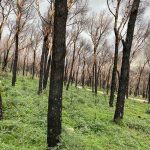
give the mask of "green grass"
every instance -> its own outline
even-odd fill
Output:
[[[71,86],[68,92],[64,90],[63,111],[63,123],[62,142],[54,149],[61,150],[150,150],[150,114],[148,110],[148,104],[141,103],[129,100],[126,101],[124,119],[120,125],[116,125],[112,120],[114,113],[114,108],[108,108],[108,97],[99,93],[97,97],[96,97],[89,91],[85,89],[77,89]],[[16,87],[11,87],[11,77],[6,75],[1,75],[0,77],[1,83],[3,87],[3,93],[2,93],[4,109],[4,119],[0,123],[0,150],[46,150],[46,137],[47,107],[48,91],[44,91],[44,92],[40,97],[37,94],[38,81],[27,78],[18,77]]]

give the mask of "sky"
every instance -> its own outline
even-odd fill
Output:
[[[96,11],[97,12],[101,10],[102,9],[107,9],[108,11],[107,4],[107,0],[89,0],[89,6],[92,11]],[[147,7],[145,13],[145,18],[149,18],[150,20],[150,5],[148,6]],[[150,0],[145,0],[149,2]]]
[[[108,8],[107,7],[107,0],[88,0],[89,2],[89,10],[96,12],[98,12],[103,9],[105,9],[109,12]],[[150,5],[148,6],[147,7],[147,8],[145,12],[145,18],[149,18],[150,20]],[[47,10],[45,8],[47,5],[47,3],[44,4],[44,2],[41,8],[41,11],[45,12],[43,11]],[[149,2],[150,0],[145,0]]]
[[[99,11],[101,9],[105,9],[106,8],[107,10],[107,5],[106,0],[89,0],[89,4],[90,6],[89,7],[94,11]]]

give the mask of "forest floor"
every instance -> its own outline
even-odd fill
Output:
[[[150,108],[147,103],[143,103],[136,101],[130,100],[126,100],[125,108],[124,121],[117,125],[113,122],[114,108],[108,108],[108,96],[99,92],[98,96],[94,96],[91,92],[85,89],[77,89],[72,86],[68,91],[64,90],[63,111],[63,126],[62,141],[55,150],[124,150],[150,150]],[[0,80],[3,87],[3,91],[2,95],[3,99],[4,115],[3,121],[0,122],[0,150],[45,150],[46,148],[47,108],[48,91],[44,91],[44,93],[40,96],[37,95],[38,81],[29,78],[18,77],[16,87],[11,87],[11,76],[4,74],[0,76]]]

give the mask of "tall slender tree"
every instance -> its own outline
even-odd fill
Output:
[[[14,0],[10,3],[12,3],[13,9],[16,16],[16,23],[15,40],[15,49],[14,56],[13,67],[12,76],[13,74],[12,79],[12,86],[15,86],[16,81],[17,77],[17,68],[18,64],[19,48],[19,37],[20,33],[23,29],[27,23],[32,11],[31,7],[33,3],[34,0],[28,1],[30,0],[18,0],[14,1]]]
[[[67,17],[68,13],[67,0],[55,0],[54,9],[55,7],[54,20],[54,29],[53,46],[51,68],[50,83],[50,87],[48,103],[48,115],[47,119],[48,119],[47,139],[48,149],[52,149],[54,147],[59,143],[60,139],[61,132],[62,126],[62,97],[63,87],[64,67],[65,63],[66,43],[66,27]]]
[[[1,91],[0,92],[0,120],[2,120],[3,116],[2,104],[2,100]],[[1,89],[0,88],[0,90],[1,90]]]
[[[123,53],[122,62],[121,73],[119,82],[119,86],[117,100],[115,113],[114,117],[114,121],[117,122],[122,119],[123,119],[124,111],[124,107],[126,91],[128,82],[129,72],[130,55],[131,51],[132,44],[134,32],[135,26],[136,21],[138,13],[140,2],[140,0],[134,0],[132,6],[130,15],[127,29],[126,41],[122,40],[123,44]]]
[[[116,83],[117,77],[116,79],[118,64],[118,59],[119,45],[122,37],[121,36],[123,30],[127,22],[129,16],[130,10],[131,0],[128,0],[124,2],[121,0],[114,0],[116,1],[107,0],[107,5],[109,10],[113,16],[115,21],[114,20],[114,25],[115,41],[115,47],[114,60],[113,65],[112,76],[110,92],[109,106],[112,107],[113,107],[113,106],[115,95],[116,88],[117,82]],[[112,4],[114,9],[114,5],[116,5],[115,10],[115,12],[114,13],[110,6],[110,1]],[[125,11],[121,13],[125,14],[121,17],[120,14],[120,10],[123,10]],[[125,9],[122,9],[122,3],[124,8]],[[118,20],[122,19],[121,20],[121,21]]]
[[[89,19],[91,19],[89,24],[88,31],[89,32],[93,47],[93,65],[92,70],[93,68],[92,75],[93,73],[92,78],[92,92],[94,92],[97,96],[97,85],[98,87],[97,80],[98,76],[96,75],[98,75],[97,62],[97,57],[98,51],[97,51],[99,47],[100,43],[100,41],[102,45],[103,41],[108,33],[109,33],[110,29],[111,18],[103,11],[101,11],[99,15],[94,15],[93,13],[93,16]],[[98,17],[95,17],[96,16]]]

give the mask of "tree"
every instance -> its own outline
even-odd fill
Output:
[[[118,63],[118,59],[119,45],[120,41],[122,37],[122,35],[121,35],[127,22],[130,10],[131,0],[124,1],[124,2],[121,0],[113,1],[107,0],[107,5],[109,10],[114,17],[115,21],[114,20],[114,25],[115,41],[115,48],[114,59],[112,75],[111,86],[110,97],[109,102],[109,106],[112,107],[113,107],[114,97],[115,97],[116,85],[117,84],[116,81],[117,67]],[[115,14],[112,9],[111,11],[110,5],[110,1],[112,4],[114,9],[114,5],[116,5],[115,10]],[[120,10],[124,10],[123,15],[121,18],[120,14]],[[121,4],[123,4],[122,8],[123,7],[126,9],[121,9]],[[121,21],[118,20],[121,19]]]
[[[10,4],[10,1],[8,0],[0,0],[0,41],[2,37],[2,34],[3,28],[6,22],[7,21],[10,14],[12,10],[12,8]]]
[[[106,38],[104,37],[109,33],[111,20],[110,19],[108,15],[103,11],[98,15],[94,15],[93,13],[93,16],[89,19],[91,19],[89,25],[88,29],[90,30],[88,31],[92,41],[93,47],[93,69],[92,74],[93,72],[92,79],[92,92],[96,92],[94,93],[97,94],[97,77],[98,79],[97,74],[97,52],[98,54],[97,50],[100,44],[100,41],[102,45],[102,41]],[[99,17],[94,17],[97,16]]]
[[[35,30],[34,33],[34,39],[31,39],[35,41],[34,42],[32,45],[33,52],[33,56],[32,69],[32,79],[34,79],[36,66],[36,54],[37,56],[36,52],[37,54],[37,49],[40,41],[41,39],[41,35],[39,33],[35,33]],[[31,36],[31,38],[32,38],[32,37]]]
[[[146,60],[143,65],[139,67],[139,73],[136,86],[134,93],[134,95],[135,97],[139,95],[139,91],[140,89],[139,88],[141,80],[142,74],[145,68],[145,67],[147,64],[148,63],[147,60]]]
[[[67,91],[69,88],[70,82],[73,75],[73,70],[75,59],[77,47],[77,43],[79,36],[83,31],[83,24],[82,26],[83,23],[79,21],[73,28],[75,28],[75,29],[72,34],[73,34],[73,53],[72,57],[71,66],[69,74],[68,82],[66,88]],[[80,51],[80,49],[81,49],[83,45],[80,46],[78,51]]]
[[[148,86],[148,102],[150,105],[150,73],[149,73]]]
[[[149,70],[147,71],[149,72],[148,77],[148,83],[147,86],[148,84],[147,89],[147,95],[149,105],[150,103],[150,52],[149,45],[150,47],[149,40],[150,42],[150,38],[149,36],[147,43],[146,42],[145,52],[145,56],[148,63]]]
[[[70,83],[73,78],[73,69],[75,61],[75,59],[77,48],[78,41],[82,32],[84,31],[84,29],[86,22],[86,8],[87,6],[86,1],[74,1],[73,5],[77,4],[75,5],[77,6],[72,6],[72,10],[70,7],[70,14],[68,15],[69,17],[68,16],[67,26],[72,26],[71,31],[70,30],[71,35],[70,37],[68,36],[70,38],[68,43],[67,44],[67,49],[69,46],[73,46],[71,48],[73,49],[71,61],[70,70],[68,78],[67,87],[66,85],[66,90],[70,89],[69,88]],[[80,50],[82,47],[79,48],[79,49]],[[70,43],[71,42],[73,43]]]
[[[33,0],[32,1],[26,0],[28,1],[24,0],[19,0],[15,1],[12,1],[12,6],[15,8],[13,9],[16,16],[16,26],[15,41],[15,51],[14,55],[13,70],[12,82],[12,86],[15,86],[17,73],[18,58],[19,44],[19,37],[20,33],[23,29],[26,24],[27,24],[27,20],[28,20],[32,10],[31,7],[33,3]]]
[[[49,46],[51,43],[50,44],[51,40],[52,36],[53,38],[53,20],[54,14],[53,1],[50,2],[50,6],[48,10],[47,15],[43,17],[41,14],[39,6],[39,2],[37,0],[37,4],[36,2],[38,8],[37,9],[39,15],[42,23],[43,42],[42,53],[41,52],[40,68],[39,83],[38,94],[41,94],[44,88],[45,90],[47,86],[47,82],[49,74],[50,64],[51,63],[50,46]]]
[[[65,54],[66,48],[65,44],[66,28],[67,17],[68,11],[67,4],[67,0],[55,0],[54,9],[55,7],[54,22],[54,27],[53,46],[51,68],[50,82],[50,86],[48,104],[48,120],[47,139],[48,149],[52,149],[52,147],[54,147],[58,144],[60,140],[60,136],[62,127],[61,123],[62,113],[62,102],[63,82],[64,72]]]
[[[127,30],[126,41],[122,40],[123,44],[123,55],[122,60],[121,73],[119,82],[119,86],[117,98],[116,108],[114,117],[114,121],[117,122],[122,119],[123,119],[124,109],[125,96],[128,82],[129,72],[129,65],[131,49],[132,45],[134,30],[137,17],[140,3],[140,0],[134,0],[132,6],[132,7],[128,24]]]
[[[8,37],[7,35],[4,43],[3,41],[4,45],[4,57],[3,62],[2,71],[6,71],[6,69],[8,62],[10,50],[12,47],[14,43],[14,34],[13,36],[14,27],[11,22],[8,22],[8,27],[10,34],[9,32]]]
[[[0,91],[0,120],[2,120],[3,117],[3,109],[2,109],[2,96],[1,96],[1,91]],[[0,89],[1,90],[1,89]]]
[[[129,71],[128,83],[126,93],[126,97],[128,100],[129,92],[129,88],[130,84],[132,84],[130,81],[129,83],[130,79],[130,67],[135,59],[137,58],[138,54],[140,54],[142,51],[145,45],[146,40],[148,37],[150,33],[149,31],[150,27],[148,22],[148,25],[147,22],[142,19],[140,19],[137,24],[135,29],[135,33],[134,34],[132,47],[130,56],[130,60]],[[142,74],[143,70],[142,72],[141,70],[141,76]],[[144,71],[144,68],[143,69]],[[137,88],[138,90],[138,87]]]

